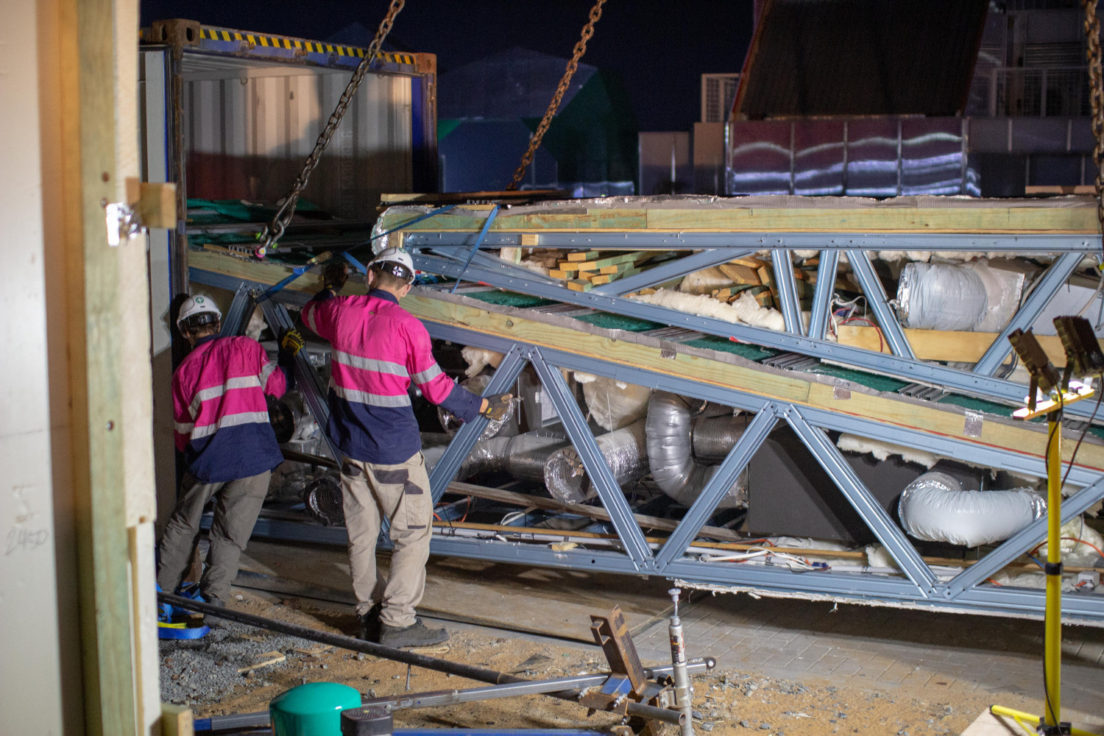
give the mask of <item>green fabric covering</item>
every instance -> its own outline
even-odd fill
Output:
[[[950,404],[973,410],[994,414],[1001,415],[1011,418],[1012,414],[1016,407],[1009,406],[997,403],[975,398],[952,394],[940,398],[937,403]]]
[[[778,354],[777,351],[751,344],[738,342],[728,339],[715,336],[707,336],[702,338],[689,341],[683,344],[695,347],[734,354],[749,360],[757,362]]]
[[[838,366],[821,363],[811,369],[813,373],[841,378],[881,392],[896,392],[908,385],[908,383],[884,376]]]
[[[600,313],[581,315],[574,318],[604,329],[617,329],[634,332],[640,332],[665,327],[662,324],[620,315]]]
[[[556,303],[551,300],[533,296],[504,291],[491,290],[473,293],[466,295],[472,298],[486,303],[519,308],[529,308]]]

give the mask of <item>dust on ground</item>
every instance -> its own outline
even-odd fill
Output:
[[[286,690],[308,682],[338,682],[352,687],[369,697],[481,687],[484,683],[207,617],[213,633],[193,642],[162,642],[162,700],[189,706],[197,718],[265,712],[273,699]],[[694,731],[716,734],[743,734],[819,736],[833,734],[885,734],[899,736],[942,736],[959,734],[992,703],[1030,710],[1032,703],[1005,693],[947,692],[946,688],[911,688],[908,694],[836,685],[828,681],[786,681],[747,671],[714,670],[693,675]],[[537,680],[609,671],[600,648],[557,643],[468,627],[450,627],[453,634],[445,646],[414,651],[425,655]],[[396,728],[593,729],[607,731],[621,722],[617,715],[599,712],[588,716],[583,706],[546,696],[525,696],[398,712],[395,717]],[[356,622],[350,610],[296,598],[275,599],[247,592],[236,595],[231,607],[242,612],[333,633],[355,634]]]

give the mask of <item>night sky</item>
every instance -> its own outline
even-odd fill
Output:
[[[619,75],[628,90],[641,131],[689,130],[700,115],[700,74],[740,72],[752,30],[752,0],[607,0],[582,62]],[[389,49],[437,54],[439,74],[503,50],[520,47],[569,59],[594,2],[590,0],[408,0],[388,37]],[[386,0],[289,2],[245,0],[141,0],[142,26],[159,19],[186,18],[208,25],[327,41],[357,22],[374,34],[390,3]]]

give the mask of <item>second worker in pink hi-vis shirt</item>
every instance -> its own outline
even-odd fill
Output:
[[[430,335],[423,324],[398,304],[413,286],[414,268],[409,254],[391,247],[381,252],[368,266],[366,296],[337,296],[348,275],[343,263],[325,268],[323,289],[302,310],[301,319],[308,328],[331,343],[331,376],[328,399],[331,416],[326,431],[344,455],[341,482],[353,586],[365,638],[393,648],[434,645],[449,638],[445,629],[428,629],[415,613],[425,588],[425,566],[429,556],[433,508],[429,479],[421,449],[421,434],[408,390],[413,382],[429,402],[439,405],[467,423],[481,414],[499,420],[511,406],[509,393],[480,397],[466,390],[441,371],[433,355]],[[389,520],[393,548],[389,574],[385,580],[376,568],[376,549],[383,516]]]
[[[188,567],[205,504],[214,496],[214,513],[209,535],[209,549],[198,589],[204,601],[225,606],[238,565],[267,493],[271,471],[284,460],[269,420],[266,395],[281,397],[287,388],[290,374],[285,367],[302,345],[302,337],[293,329],[282,337],[278,364],[271,362],[261,344],[246,336],[219,337],[221,314],[210,298],[192,295],[182,303],[177,325],[192,349],[175,370],[172,383],[176,448],[183,453],[187,466],[176,505],[166,525],[159,546],[157,581],[161,591],[176,592]]]

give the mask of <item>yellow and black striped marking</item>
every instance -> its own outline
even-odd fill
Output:
[[[363,58],[368,53],[366,48],[326,43],[281,36],[258,34],[235,30],[204,26],[201,30],[200,40],[210,40],[226,42],[242,42],[254,47],[298,50],[304,52]],[[416,61],[415,54],[393,53],[381,52],[378,57],[381,62],[405,65],[414,65]]]

